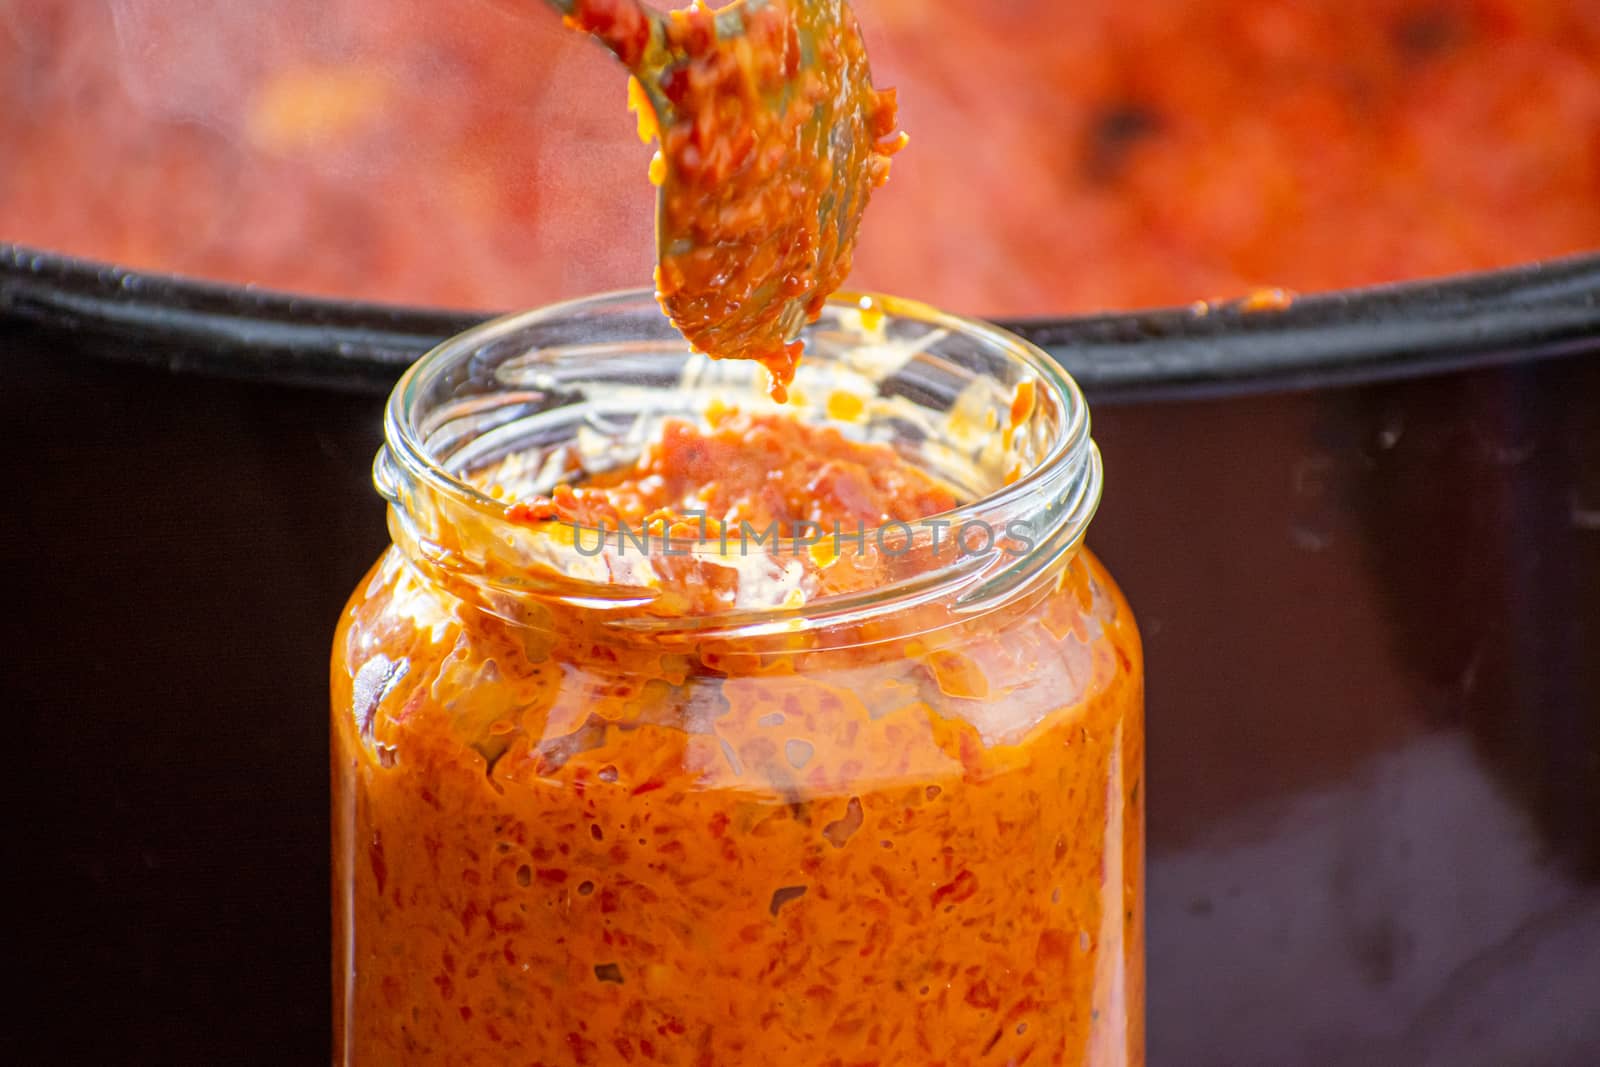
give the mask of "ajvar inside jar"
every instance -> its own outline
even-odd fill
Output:
[[[911,303],[838,297],[806,334],[807,355],[786,406],[771,405],[757,367],[690,354],[645,292],[569,304],[491,323],[420,360],[394,391],[376,472],[395,542],[351,597],[332,657],[334,1062],[364,1065],[1124,1065],[1144,1062],[1142,653],[1129,605],[1081,540],[1100,496],[1101,470],[1081,393],[1050,359],[1011,335]]]

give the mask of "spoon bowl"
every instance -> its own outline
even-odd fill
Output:
[[[656,284],[662,308],[694,347],[716,358],[756,358],[772,373],[774,397],[782,399],[801,350],[796,336],[848,274],[861,218],[872,190],[887,178],[890,156],[904,144],[904,135],[895,135],[895,95],[875,90],[855,15],[844,0],[745,0],[715,11],[699,5],[664,13],[632,0],[552,0],[574,26],[592,33],[622,61],[638,83],[662,148],[651,172],[658,185]]]

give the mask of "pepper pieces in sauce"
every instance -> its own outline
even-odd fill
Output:
[[[551,518],[588,527],[626,525],[637,529],[649,522],[696,528],[701,514],[716,528],[745,524],[764,529],[775,523],[786,529],[797,523],[839,522],[852,530],[858,523],[869,529],[893,520],[911,522],[954,508],[959,502],[955,492],[906,462],[888,445],[849,441],[836,427],[808,424],[786,416],[719,409],[708,413],[708,427],[703,430],[682,419],[668,420],[632,465],[587,478],[579,487],[561,486],[550,497],[516,503],[507,512],[514,521]]]
[[[550,630],[513,624],[444,596],[392,551],[352,598],[337,638],[333,682],[336,789],[336,944],[351,952],[335,1017],[352,1062],[413,1064],[906,1065],[1142,1063],[1141,650],[1128,608],[1099,563],[1085,551],[1057,569],[1043,593],[927,631],[900,615],[886,631],[772,638],[694,638],[674,644],[606,634],[582,612]],[[669,422],[636,463],[531,505],[535,523],[555,513],[593,521],[704,509],[718,516],[925,516],[952,498],[898,454],[782,418],[723,413],[704,428]]]
[[[1086,550],[1055,566],[1034,591],[976,614],[923,598],[891,616],[779,633],[627,635],[584,608],[527,604],[496,613],[452,597],[391,550],[351,600],[334,643],[335,943],[346,955],[335,985],[338,1038],[346,1062],[429,1064],[897,1064],[1142,1064],[1142,670],[1133,619],[1108,575]],[[855,231],[847,212],[822,213],[826,160],[804,136],[806,94],[778,114],[751,105],[796,56],[777,3],[750,13],[738,64],[705,38],[710,13],[696,7],[668,24],[691,54],[680,100],[707,99],[719,121],[671,122],[663,131],[663,226],[682,225],[694,241],[661,257],[660,298],[693,343],[716,356],[761,358],[780,398],[799,354],[779,313],[727,332],[729,301],[750,300],[773,271],[809,317],[846,272]],[[794,417],[715,409],[699,424],[667,419],[634,461],[507,506],[505,518],[536,533],[555,525],[659,527],[907,524],[952,510],[959,496],[897,452]],[[696,618],[737,601],[740,591],[666,560],[658,573],[678,594],[631,610]],[[875,588],[881,573],[808,554],[797,571],[819,593]],[[872,115],[868,185],[882,180],[894,98],[885,95]],[[1027,416],[1034,394],[1019,387],[1011,421]],[[603,28],[624,37],[637,30],[623,19]],[[579,3],[592,19],[615,5]]]
[[[739,33],[720,35],[717,12],[698,4],[666,15],[664,47],[679,60],[667,69],[658,88],[671,111],[656,128],[662,147],[650,173],[660,187],[656,286],[665,312],[695,348],[716,358],[754,358],[771,372],[773,398],[783,401],[803,347],[796,337],[849,275],[860,219],[873,189],[887,181],[891,156],[907,142],[896,132],[896,94],[874,89],[855,14],[840,0],[775,0],[745,8]],[[651,48],[650,28],[635,6],[615,0],[579,0],[567,21],[602,38],[630,67]],[[641,114],[641,133],[652,132],[643,113],[650,101],[634,86],[629,101]]]

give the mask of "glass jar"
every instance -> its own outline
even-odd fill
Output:
[[[841,296],[807,332],[807,353],[786,408],[771,407],[758,368],[689,354],[647,293],[629,292],[502,319],[450,341],[418,362],[393,392],[374,478],[387,500],[394,543],[355,592],[336,632],[332,666],[335,1061],[342,1064],[1139,1064],[1144,1061],[1142,656],[1133,618],[1113,580],[1080,542],[1100,496],[1101,470],[1081,393],[1045,355],[1009,334],[904,301]],[[967,503],[927,521],[827,531],[601,531],[514,520],[506,504],[630,460],[666,417],[696,419],[726,407],[780,411],[892,449],[955,489]]]

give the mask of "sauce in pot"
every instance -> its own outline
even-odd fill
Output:
[[[1383,0],[1357,8],[1338,2],[1056,0],[857,0],[877,76],[901,88],[901,119],[918,139],[857,247],[855,282],[986,315],[1037,314],[1239,297],[1262,286],[1309,291],[1508,264],[1600,247],[1600,20],[1595,5],[1564,0]],[[296,0],[237,6],[197,35],[173,5],[146,0],[33,0],[0,15],[0,238],[143,267],[295,290],[430,305],[507,308],[644,283],[651,269],[652,195],[638,178],[645,159],[626,115],[614,62],[532,1]]]

